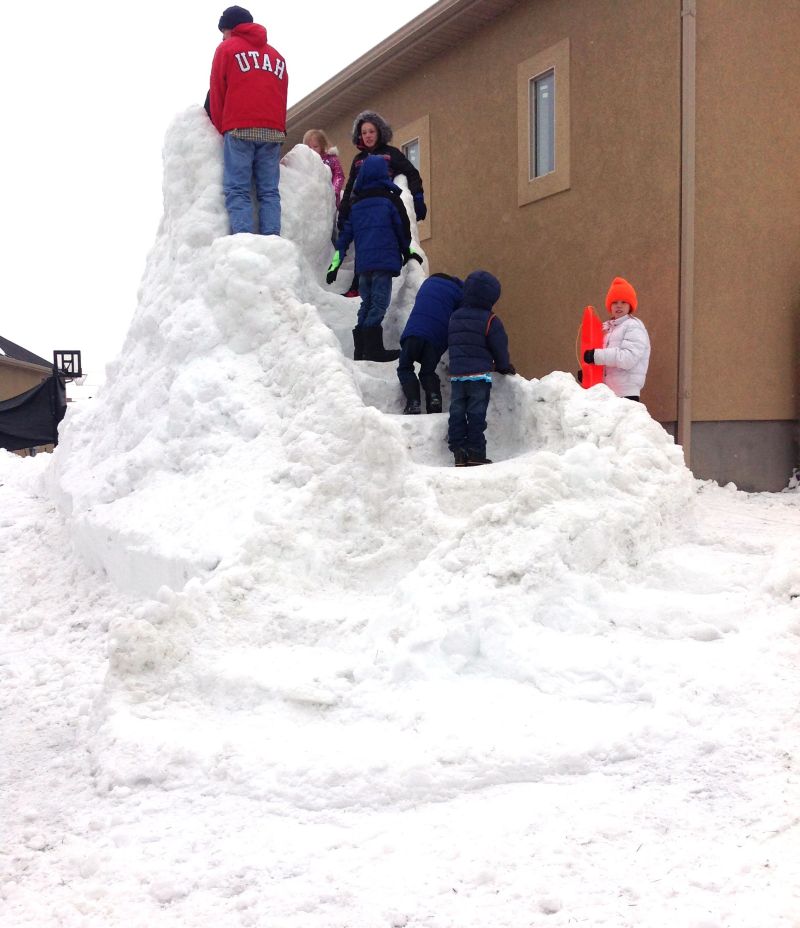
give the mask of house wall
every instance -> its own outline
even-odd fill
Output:
[[[783,490],[800,462],[798,455],[798,432],[796,424],[788,421],[726,421],[695,422],[692,431],[693,454],[692,459],[692,472],[700,479],[712,479],[723,485],[732,482],[742,491],[766,491],[775,492]]]
[[[698,420],[793,420],[800,415],[798,396],[800,329],[800,112],[797,107],[800,76],[800,0],[702,0],[698,3],[696,264],[695,295],[693,419]]]
[[[0,401],[6,400],[19,395],[37,386],[51,374],[49,370],[45,372],[40,369],[10,363],[0,357]]]
[[[428,115],[430,130],[430,177],[422,177],[431,202],[430,237],[424,244],[432,269],[462,275],[482,266],[499,276],[504,292],[497,309],[509,331],[514,364],[526,377],[541,376],[554,370],[576,371],[575,338],[583,307],[590,302],[604,314],[604,295],[613,276],[627,276],[638,289],[641,316],[654,341],[651,370],[643,397],[654,417],[664,420],[676,417],[680,114],[680,4],[663,0],[585,0],[568,4],[558,0],[542,0],[520,4],[376,98],[364,99],[362,108],[375,108],[397,128]],[[517,196],[517,65],[567,38],[570,46],[570,189],[519,207]],[[342,153],[345,168],[356,151],[350,143],[351,119],[324,127]]]
[[[428,118],[430,172],[423,178],[431,207],[424,245],[433,270],[463,275],[480,266],[495,272],[504,286],[498,309],[510,333],[513,362],[525,377],[539,377],[555,369],[576,370],[575,335],[582,307],[590,302],[600,310],[612,276],[623,275],[635,284],[654,350],[643,398],[653,416],[672,429],[677,415],[680,242],[681,105],[681,0],[527,0],[357,108],[376,108],[397,128]],[[800,82],[800,0],[697,0],[695,285],[691,345],[692,467],[699,476],[734,482],[746,489],[780,490],[800,463],[797,420],[800,415],[800,127],[796,90]],[[569,43],[570,95],[570,173],[568,189],[520,206],[517,194],[518,153],[517,67],[566,39]],[[352,117],[323,126],[340,149],[345,170],[355,152],[350,142]]]

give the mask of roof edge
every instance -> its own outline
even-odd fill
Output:
[[[3,353],[0,358],[4,357],[8,360],[26,363],[36,367],[45,367],[52,370],[52,362],[45,359],[28,350],[6,338],[0,337],[0,349]]]
[[[388,37],[291,107],[287,113],[287,125],[291,126],[304,118],[305,114],[316,110],[334,100],[343,91],[351,88],[353,83],[395,58],[419,39],[444,26],[452,19],[469,9],[483,5],[486,0],[440,0]],[[508,6],[513,6],[516,0],[509,0]]]
[[[53,373],[53,368],[52,364],[46,366],[16,359],[7,355],[0,355],[0,365],[6,366],[12,368],[34,371],[48,376]]]

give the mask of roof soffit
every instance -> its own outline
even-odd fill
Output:
[[[474,33],[477,29],[517,4],[520,0],[441,0],[290,108],[287,114],[287,134],[291,136],[294,129],[316,122],[315,115],[324,113],[327,122],[352,114],[364,99],[373,96],[406,74]]]
[[[0,368],[31,371],[46,376],[52,374],[52,365],[46,367],[39,364],[34,364],[16,359],[5,355],[0,355]]]

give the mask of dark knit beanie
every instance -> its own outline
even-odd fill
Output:
[[[238,6],[232,6],[225,9],[219,21],[218,27],[219,31],[230,30],[236,26],[245,23],[253,23],[253,17],[249,11],[242,7]]]

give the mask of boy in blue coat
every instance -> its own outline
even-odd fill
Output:
[[[400,339],[401,349],[397,371],[397,375],[407,401],[403,414],[417,414],[421,413],[420,398],[420,383],[424,390],[426,398],[426,413],[442,413],[441,383],[435,370],[447,346],[449,318],[462,299],[463,283],[459,278],[439,273],[425,280],[417,292],[414,304]],[[414,367],[415,362],[421,365],[418,379]]]
[[[342,227],[326,277],[327,283],[333,283],[351,241],[356,245],[356,273],[359,279],[359,292],[362,300],[353,334],[355,360],[389,361],[398,359],[399,350],[387,351],[383,345],[382,323],[391,299],[392,278],[398,276],[402,267],[410,257],[421,258],[411,252],[411,237],[409,219],[402,202],[400,189],[390,180],[387,161],[382,156],[370,155],[365,159],[353,187],[354,196],[349,213]]]
[[[448,444],[457,466],[483,465],[493,463],[486,456],[486,417],[490,396],[493,370],[503,374],[516,374],[509,356],[507,334],[501,321],[491,310],[501,295],[500,281],[487,271],[479,270],[470,274],[464,284],[462,304],[450,316],[448,340],[451,392],[450,414],[448,428]]]

